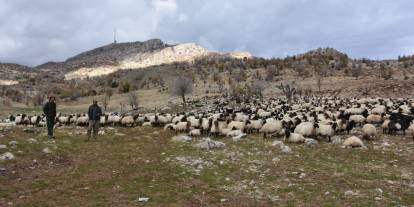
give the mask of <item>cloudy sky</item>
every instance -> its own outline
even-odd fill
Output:
[[[0,0],[0,62],[14,62],[33,66],[48,61],[61,61],[80,52],[104,45],[112,42],[114,29],[116,28],[119,42],[132,41],[142,41],[153,38],[159,38],[168,43],[189,42],[196,42],[209,49],[224,51],[249,51],[256,56],[273,57],[282,57],[320,47],[333,47],[347,53],[354,58],[368,57],[374,59],[394,58],[401,54],[414,54],[414,1],[410,0],[258,0],[251,1],[242,0],[91,0]]]

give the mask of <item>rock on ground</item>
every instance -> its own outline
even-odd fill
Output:
[[[1,156],[0,154],[0,160],[9,160],[14,159],[14,155],[12,153],[8,152],[5,153],[4,152]]]
[[[218,141],[211,140],[210,138],[203,138],[203,140],[197,144],[195,145],[194,146],[201,149],[208,149],[221,148],[225,147],[225,143]]]
[[[314,145],[318,144],[318,141],[314,139],[308,138],[305,139],[305,144],[308,145]]]
[[[172,136],[172,141],[177,142],[188,142],[192,141],[192,138],[190,136],[184,135],[178,135],[173,137]]]

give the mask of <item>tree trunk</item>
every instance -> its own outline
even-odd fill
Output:
[[[182,99],[184,107],[186,107],[186,103],[185,94],[183,94],[182,97]]]

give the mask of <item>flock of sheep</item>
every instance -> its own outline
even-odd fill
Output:
[[[372,140],[376,138],[378,128],[382,129],[382,133],[394,134],[410,132],[414,139],[414,100],[408,99],[392,99],[370,98],[353,99],[312,97],[289,104],[283,99],[254,100],[238,104],[237,107],[231,107],[227,100],[218,100],[208,107],[179,114],[159,113],[154,113],[131,115],[122,115],[118,113],[113,113],[102,115],[100,123],[104,126],[115,126],[130,127],[143,126],[164,127],[164,129],[182,133],[186,132],[191,136],[202,136],[200,135],[235,137],[241,137],[251,133],[262,133],[264,138],[283,136],[289,142],[298,143],[305,142],[306,138],[312,138],[320,140],[325,139],[329,142],[334,135],[342,133],[350,133],[353,129],[360,130],[361,137],[351,136],[344,141],[343,145],[347,147],[364,147],[362,139]],[[45,117],[41,115],[30,116],[23,114],[11,115],[4,121],[18,125],[46,126]],[[79,114],[67,115],[58,114],[56,118],[57,126],[67,125],[88,126],[88,116]]]

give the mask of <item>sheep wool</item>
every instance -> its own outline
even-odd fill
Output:
[[[353,136],[348,138],[343,142],[343,147],[346,148],[353,148],[357,147],[366,148],[366,147],[360,138],[356,137],[357,136]]]

